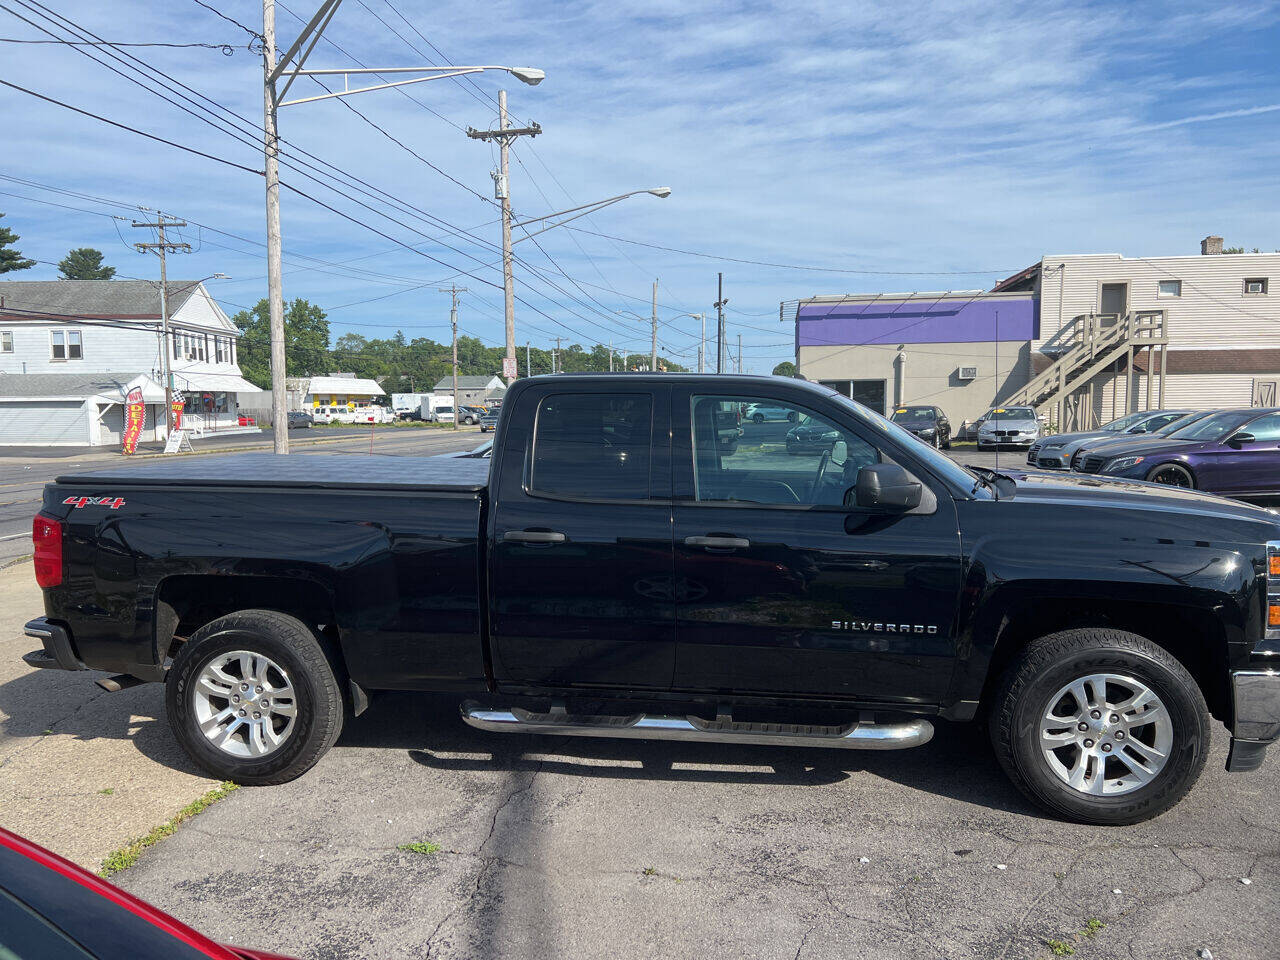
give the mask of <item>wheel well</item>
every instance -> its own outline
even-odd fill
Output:
[[[1197,479],[1195,471],[1187,464],[1174,460],[1169,460],[1157,464],[1148,469],[1145,477],[1150,478],[1157,471],[1165,467],[1173,466],[1178,468],[1185,472],[1191,479],[1193,486],[1197,483]]]
[[[1227,644],[1221,625],[1209,610],[1121,600],[1065,599],[1021,603],[1007,610],[1001,624],[981,699],[983,707],[988,706],[1003,673],[1026,645],[1037,638],[1068,629],[1086,627],[1112,627],[1142,636],[1173,654],[1197,682],[1213,715],[1220,719],[1228,719],[1231,705],[1228,681]]]
[[[165,578],[158,587],[156,598],[156,633],[155,640],[158,664],[171,655],[184,640],[202,626],[217,618],[240,610],[253,609],[273,610],[291,615],[315,631],[335,668],[347,673],[342,657],[331,598],[322,586],[312,581],[278,577],[232,577],[192,575]]]

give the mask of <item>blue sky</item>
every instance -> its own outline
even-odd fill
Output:
[[[517,217],[531,217],[638,188],[670,185],[671,198],[635,197],[576,223],[588,232],[559,229],[517,246],[517,340],[547,345],[553,337],[647,353],[648,325],[617,310],[648,314],[651,282],[657,278],[662,347],[693,365],[699,324],[677,314],[711,312],[718,271],[724,271],[731,344],[742,333],[746,369],[763,373],[791,355],[791,327],[778,321],[778,302],[815,294],[981,288],[1049,253],[1106,252],[1151,256],[1193,252],[1208,232],[1247,248],[1280,249],[1280,192],[1275,145],[1280,136],[1280,32],[1277,3],[722,3],[685,0],[453,3],[345,0],[325,36],[311,59],[311,67],[418,65],[425,61],[536,66],[548,77],[533,88],[498,73],[352,97],[351,105],[465,187],[447,179],[335,101],[285,107],[280,114],[286,153],[305,149],[403,202],[394,223],[285,169],[284,179],[420,251],[413,253],[286,191],[283,195],[286,297],[305,297],[328,309],[335,333],[447,337],[448,297],[437,286],[463,283],[460,327],[494,345],[502,342],[502,299],[491,179],[495,151],[462,132],[495,123],[497,88],[507,86],[513,115],[542,123],[544,135],[516,147],[511,186]],[[0,174],[174,214],[245,239],[191,227],[183,233],[197,251],[173,264],[171,276],[231,275],[209,285],[230,313],[265,296],[261,178],[122,132],[0,86],[7,133]],[[189,0],[155,3],[52,0],[56,12],[110,41],[230,43],[236,52],[152,47],[127,51],[255,123],[261,120],[261,70],[240,29]],[[262,156],[66,47],[0,44],[1,78],[258,170]],[[103,214],[131,217],[128,209],[51,192],[0,180],[0,207],[27,257],[57,262],[71,246],[97,246],[123,276],[154,276],[156,264],[127,247],[145,233]],[[282,46],[294,37],[315,0],[287,0],[277,19]],[[260,30],[261,7],[250,0],[214,2],[227,16]],[[40,38],[44,34],[0,11],[0,38]],[[20,278],[53,277],[56,269],[43,263]],[[767,267],[734,260],[797,264],[826,270]],[[715,255],[724,260],[659,250],[641,243]],[[320,90],[299,79],[290,96]]]

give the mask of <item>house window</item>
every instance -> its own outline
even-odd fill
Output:
[[[56,361],[77,360],[82,358],[82,348],[81,331],[75,330],[50,330],[51,359]]]
[[[1158,286],[1157,295],[1162,298],[1173,297],[1180,297],[1182,292],[1182,281],[1174,279],[1172,280],[1158,280]]]
[[[1246,278],[1244,281],[1244,294],[1257,296],[1268,294],[1268,278]]]
[[[175,360],[182,358],[181,347],[181,334],[176,332],[170,335],[173,342],[172,353]]]
[[[12,331],[0,331],[0,353],[14,353],[13,336]]]

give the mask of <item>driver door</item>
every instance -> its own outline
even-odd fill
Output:
[[[960,545],[954,504],[941,486],[920,509],[902,514],[873,513],[843,502],[862,466],[891,459],[849,426],[796,404],[758,396],[711,396],[677,388],[673,401],[673,455],[677,689],[745,694],[819,696],[878,701],[938,702],[950,680],[955,654],[954,624],[961,581]],[[717,436],[716,425],[753,403],[787,407],[788,418],[757,423],[745,418],[732,445]]]

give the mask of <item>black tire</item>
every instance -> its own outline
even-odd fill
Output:
[[[766,418],[761,414],[758,413],[753,415],[752,419],[755,424],[762,424]]]
[[[950,450],[952,446],[950,437],[948,436],[946,440],[942,444],[942,450]]]
[[[1188,489],[1196,489],[1195,477],[1188,468],[1176,463],[1164,463],[1153,468],[1147,473],[1146,480],[1153,482]]]
[[[273,610],[245,610],[219,618],[200,628],[178,651],[166,680],[166,706],[170,724],[180,744],[198,765],[216,777],[244,785],[271,785],[291,781],[307,771],[329,750],[341,732],[344,716],[342,691],[331,664],[316,635],[296,618]],[[266,756],[255,758],[235,757],[214,746],[198,727],[192,696],[186,695],[206,665],[218,655],[242,649],[265,656],[283,668],[294,689],[296,714],[292,731],[280,746]]]
[[[1031,800],[1054,815],[1078,822],[1099,825],[1128,825],[1155,817],[1177,804],[1194,785],[1204,767],[1210,743],[1210,724],[1205,700],[1195,680],[1172,654],[1141,636],[1109,628],[1083,628],[1052,634],[1033,641],[1007,670],[993,703],[990,733],[996,756],[1011,781]],[[1067,784],[1055,774],[1040,747],[1040,723],[1055,692],[1074,681],[1099,672],[1128,676],[1148,687],[1165,707],[1172,726],[1172,742],[1164,765],[1148,783],[1115,795],[1091,795]],[[1119,759],[1103,760],[1103,781],[1114,776],[1104,771],[1121,769]]]

